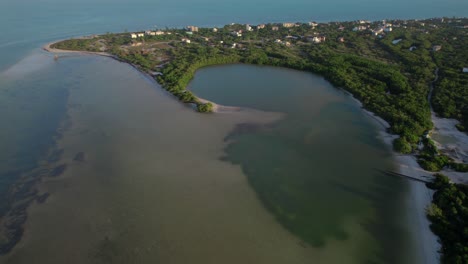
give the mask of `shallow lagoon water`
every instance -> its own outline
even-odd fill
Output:
[[[411,254],[405,251],[406,225],[395,214],[405,188],[399,182],[374,173],[372,167],[391,168],[390,153],[376,138],[376,128],[350,99],[317,76],[294,71],[238,65],[200,70],[191,86],[200,95],[204,86],[207,99],[216,99],[219,82],[209,83],[214,79],[227,81],[233,76],[243,83],[256,85],[255,80],[265,83],[256,90],[246,85],[222,86],[231,95],[224,99],[218,98],[220,103],[254,107],[248,104],[258,102],[257,109],[210,115],[198,114],[189,107],[181,104],[159,88],[154,82],[127,65],[107,58],[83,56],[67,58],[48,68],[49,74],[66,74],[75,81],[69,85],[66,125],[56,147],[63,150],[62,158],[53,165],[67,163],[67,170],[60,177],[44,178],[39,191],[51,193],[45,204],[33,204],[30,209],[23,239],[11,254],[0,258],[1,263],[149,263],[361,263],[365,262],[390,263],[414,263]],[[285,82],[296,99],[303,98],[293,107],[285,107]],[[259,96],[272,89],[277,89],[270,97]],[[243,103],[235,101],[243,97],[251,97]],[[82,159],[74,160],[78,153],[82,153]]]

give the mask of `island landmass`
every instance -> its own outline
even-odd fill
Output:
[[[468,173],[468,155],[461,150],[443,148],[430,137],[434,129],[433,116],[457,119],[456,129],[466,133],[468,129],[468,63],[468,18],[435,18],[421,20],[354,21],[319,23],[275,23],[252,26],[247,24],[232,24],[217,28],[200,28],[192,25],[182,29],[156,29],[130,33],[110,33],[66,40],[48,44],[45,49],[52,52],[79,52],[107,56],[132,65],[141,71],[150,75],[165,89],[184,103],[192,104],[200,112],[216,112],[217,104],[200,98],[187,89],[197,70],[206,66],[237,63],[276,66],[311,72],[322,76],[335,86],[350,92],[364,107],[388,123],[387,132],[398,135],[392,143],[394,150],[405,155],[413,155],[424,170],[431,172],[442,171],[450,176],[450,172]],[[435,234],[439,236],[442,243],[442,263],[468,263],[467,204],[466,178],[453,183],[445,176],[437,173],[428,187],[436,190],[433,201],[427,212]]]

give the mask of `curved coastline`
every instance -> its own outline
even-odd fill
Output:
[[[111,58],[123,63],[126,63],[131,66],[137,70],[142,74],[149,78],[153,81],[157,83],[153,76],[149,73],[141,70],[137,65],[123,61],[117,57],[109,53],[105,52],[75,51],[77,50],[67,50],[52,48],[51,46],[64,40],[58,40],[56,41],[45,44],[42,48],[45,51],[55,54],[59,54],[63,53],[67,54],[88,55],[104,56],[105,57]],[[232,106],[221,105],[206,99],[200,97],[196,95],[194,95],[197,100],[204,104],[209,103],[213,104],[212,113],[224,113],[237,112],[245,110],[250,110],[245,108],[240,107]]]
[[[419,186],[423,183],[410,182],[410,192],[405,205],[409,212],[415,211],[412,216],[407,216],[409,222],[415,225],[417,229],[413,230],[414,236],[423,237],[421,251],[422,256],[426,263],[433,264],[439,263],[440,257],[440,244],[436,235],[429,229],[429,222],[426,216],[426,207],[431,204],[433,191],[424,186]],[[343,89],[340,89],[345,93],[351,97],[361,108],[361,109],[379,128],[379,137],[391,150],[396,164],[398,168],[397,172],[406,175],[416,178],[424,179],[433,175],[433,173],[423,170],[418,164],[413,154],[403,155],[394,151],[392,147],[392,141],[399,136],[391,134],[386,130],[391,126],[388,122],[378,116],[374,113],[364,108],[362,103],[349,92]],[[157,83],[153,75],[140,69],[137,65],[123,61],[114,55],[104,52],[99,52],[81,51],[56,49],[51,47],[54,44],[64,40],[59,40],[47,44],[43,46],[43,50],[52,53],[70,53],[82,55],[94,55],[108,57],[124,63],[128,64],[153,81]],[[194,94],[195,98],[202,103],[211,103],[213,106],[212,113],[229,113],[243,111],[259,111],[261,110],[251,109],[241,107],[221,105],[209,100],[200,97]],[[416,215],[416,219],[412,218]]]

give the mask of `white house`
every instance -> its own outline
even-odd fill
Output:
[[[314,22],[309,22],[309,24],[308,22],[309,26],[314,27],[318,26],[318,24]]]
[[[379,29],[372,30],[372,33],[376,36],[383,32],[385,30],[382,28],[377,28]]]
[[[143,33],[137,33],[137,37],[144,37],[145,34]]]
[[[359,27],[355,27],[354,26],[353,31],[357,32],[355,31],[362,31],[367,29],[367,27],[365,26],[357,26]]]
[[[181,41],[185,43],[191,43],[190,39],[184,38],[182,38]]]
[[[137,34],[132,33],[131,36],[132,39],[136,39],[137,38]]]
[[[312,38],[308,38],[308,41],[314,43],[316,43],[317,44],[322,42],[322,38],[324,42],[325,38],[315,36]]]
[[[242,35],[242,31],[234,31],[230,33],[232,34],[231,35],[238,37],[241,37]]]
[[[253,31],[252,27],[248,24],[246,24],[246,30],[249,31]]]
[[[213,32],[218,32],[218,29],[217,28],[213,28]]]

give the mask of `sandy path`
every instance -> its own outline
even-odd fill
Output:
[[[439,77],[438,73],[439,69],[438,68],[434,71],[435,77],[430,86],[430,91],[428,96],[431,112],[431,117],[434,127],[430,133],[431,138],[435,143],[440,152],[452,158],[457,162],[464,163],[468,163],[468,135],[465,133],[458,130],[455,126],[460,122],[454,119],[440,118],[433,110],[431,100],[435,82],[437,81]],[[452,182],[464,184],[468,184],[468,173],[461,173],[445,169],[441,172],[450,178]]]

